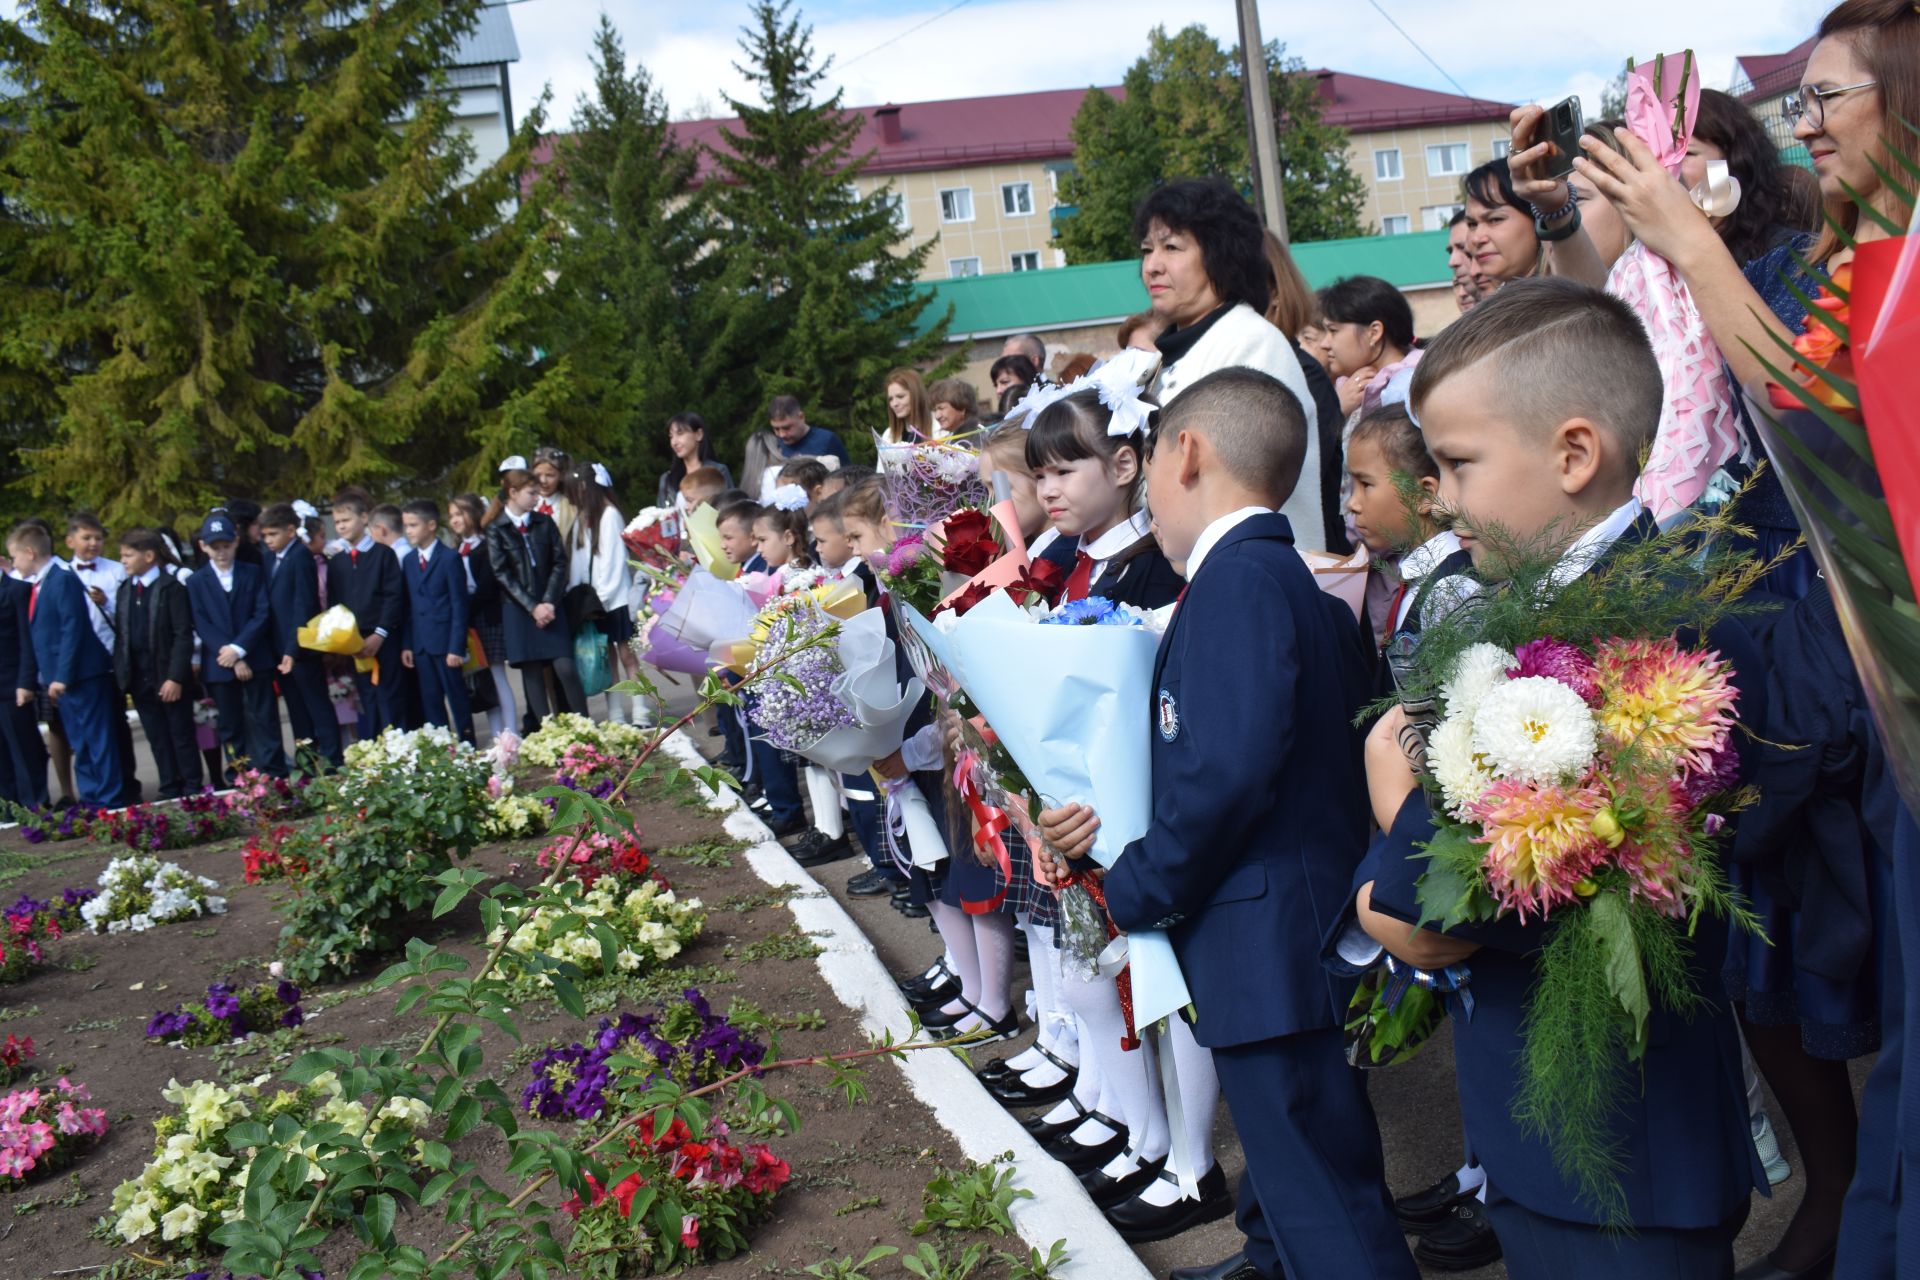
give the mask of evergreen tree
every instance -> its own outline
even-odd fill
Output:
[[[536,107],[502,159],[478,174],[439,70],[475,23],[479,0],[391,0],[372,11],[358,0],[197,0],[32,0],[20,21],[0,22],[0,70],[21,87],[5,111],[13,133],[0,160],[0,284],[11,300],[0,320],[0,408],[12,432],[33,442],[21,459],[40,498],[93,505],[114,523],[192,518],[221,496],[318,496],[343,481],[435,487],[488,474],[502,440],[525,441],[566,397],[566,373],[543,363],[525,328],[540,299],[551,247],[539,201],[519,201],[519,183],[541,121]]]
[[[1061,224],[1058,241],[1072,263],[1110,261],[1133,256],[1132,211],[1153,186],[1177,177],[1224,176],[1251,197],[1252,179],[1238,49],[1225,49],[1204,28],[1193,24],[1170,36],[1159,26],[1149,33],[1148,50],[1124,76],[1124,99],[1091,89],[1073,123],[1074,168],[1062,181],[1062,200],[1077,210]],[[1321,120],[1317,82],[1277,44],[1268,45],[1267,55],[1290,237],[1298,242],[1363,234],[1364,182],[1346,166],[1347,131]]]
[[[915,285],[932,244],[910,249],[886,190],[861,195],[854,186],[867,158],[853,152],[861,118],[843,110],[840,93],[815,101],[828,65],[815,62],[810,30],[789,14],[791,0],[758,0],[741,42],[746,64],[738,68],[757,88],[758,103],[728,99],[739,120],[712,154],[717,171],[712,197],[719,220],[719,251],[724,257],[723,286],[745,300],[718,337],[729,349],[754,352],[750,375],[740,380],[755,393],[749,417],[731,421],[735,440],[763,423],[764,400],[775,393],[799,396],[810,422],[838,431],[851,445],[884,421],[882,377],[895,365],[931,366],[943,345],[950,313],[929,325],[922,319],[931,297]],[[956,356],[933,371],[938,375],[959,364]]]

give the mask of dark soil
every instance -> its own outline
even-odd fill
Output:
[[[242,884],[239,840],[161,855],[221,882],[228,897],[228,914],[133,935],[74,935],[53,946],[52,965],[0,991],[0,1031],[33,1036],[43,1077],[65,1073],[87,1084],[113,1124],[108,1136],[73,1168],[0,1197],[0,1277],[35,1277],[111,1263],[123,1252],[96,1224],[109,1210],[114,1185],[137,1175],[152,1151],[151,1121],[171,1109],[159,1094],[170,1078],[245,1080],[283,1068],[299,1053],[325,1045],[410,1048],[430,1025],[418,1015],[394,1016],[394,992],[369,992],[365,980],[307,990],[308,1025],[236,1045],[189,1050],[148,1043],[143,1028],[154,1011],[201,997],[210,981],[263,978],[281,926],[273,906],[285,886]],[[795,1171],[772,1219],[757,1228],[750,1253],[709,1268],[722,1275],[787,1271],[889,1242],[910,1252],[924,1185],[938,1166],[959,1164],[958,1150],[883,1060],[865,1072],[868,1100],[849,1110],[824,1071],[802,1069],[766,1079],[768,1091],[792,1103],[801,1118],[799,1132],[769,1141]],[[779,1038],[782,1056],[812,1055],[864,1046],[857,1017],[834,1000],[783,902],[793,891],[764,885],[719,830],[718,818],[681,789],[633,806],[656,868],[682,893],[699,896],[710,910],[704,933],[667,969],[589,998],[591,1017],[648,1007],[655,997],[697,985],[720,1010],[738,998],[787,1023]],[[91,884],[116,850],[88,841],[28,845],[14,832],[0,832],[0,897]],[[551,1041],[574,1041],[590,1028],[548,1001],[521,1008],[522,1045],[491,1029],[482,1041],[492,1076],[515,1098],[527,1079],[525,1064]],[[480,955],[478,914],[464,909],[415,932],[470,959]],[[497,1187],[507,1188],[504,1143],[485,1125],[455,1147]],[[530,883],[536,840],[480,848],[471,864]],[[453,1236],[431,1209],[400,1225],[402,1238],[430,1249]],[[323,1252],[329,1274],[345,1274],[356,1252],[350,1229],[343,1228]],[[880,1278],[903,1274],[894,1259],[874,1268]],[[565,1194],[552,1188],[540,1198],[553,1207]],[[701,849],[696,859],[672,851]]]

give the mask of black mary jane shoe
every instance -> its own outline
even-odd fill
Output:
[[[1394,1209],[1400,1226],[1405,1233],[1418,1235],[1433,1229],[1449,1220],[1453,1206],[1474,1195],[1473,1191],[1463,1191],[1456,1173],[1450,1173],[1424,1190],[1394,1200]]]
[[[931,1039],[942,1042],[956,1041],[970,1037],[966,1048],[982,1047],[1018,1037],[1020,1030],[1019,1017],[1017,1011],[1011,1009],[1000,1021],[987,1020],[983,1014],[979,1014],[984,1026],[971,1031],[962,1031],[956,1023],[940,1028],[930,1028]]]
[[[1221,1166],[1217,1163],[1198,1182],[1199,1198],[1183,1198],[1165,1206],[1150,1204],[1136,1195],[1104,1211],[1107,1218],[1127,1243],[1138,1244],[1168,1239],[1192,1228],[1227,1216],[1233,1212],[1233,1203]],[[1158,1181],[1176,1182],[1170,1171],[1163,1169],[1155,1175]]]
[[[927,1007],[915,1004],[923,1029],[935,1032],[942,1031],[971,1015],[979,1015],[984,1022],[985,1018],[977,1007],[960,995],[955,995],[946,1003],[957,1003],[960,1007],[958,1012],[948,1013],[943,1005]]]
[[[1484,1204],[1474,1195],[1452,1206],[1449,1217],[1438,1226],[1421,1234],[1414,1247],[1415,1259],[1426,1269],[1451,1272],[1477,1270],[1501,1259],[1502,1250]]]
[[[1076,1128],[1090,1112],[1070,1094],[1065,1100],[1076,1114],[1064,1122],[1048,1122],[1043,1112],[1032,1115],[1020,1121],[1021,1126],[1044,1147],[1047,1142]]]
[[[1118,1178],[1111,1177],[1099,1168],[1078,1175],[1080,1182],[1096,1206],[1106,1209],[1131,1198],[1156,1178],[1167,1162],[1164,1156],[1156,1160],[1138,1165],[1130,1172]]]
[[[1071,1135],[1078,1125],[1043,1144],[1043,1150],[1078,1174],[1101,1167],[1127,1147],[1129,1135],[1124,1126],[1096,1111],[1090,1113],[1081,1123],[1088,1119],[1097,1120],[1114,1132],[1113,1136],[1104,1141],[1090,1145],[1075,1141]]]
[[[1077,1068],[1036,1044],[1036,1049],[1050,1062],[1066,1073],[1063,1079],[1042,1087],[1027,1084],[1022,1073],[1009,1071],[994,1079],[985,1081],[989,1093],[1004,1106],[1011,1108],[1025,1108],[1051,1105],[1070,1095],[1077,1078]]]
[[[1017,1077],[1017,1073],[1009,1066],[1007,1058],[997,1058],[987,1063],[975,1072],[975,1077],[985,1085],[990,1085],[994,1082],[1012,1077]]]

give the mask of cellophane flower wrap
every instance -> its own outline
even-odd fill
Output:
[[[1606,1221],[1625,1221],[1611,1121],[1620,1090],[1633,1087],[1626,1068],[1644,1054],[1653,1009],[1689,1015],[1708,999],[1692,979],[1689,939],[1704,916],[1755,927],[1721,870],[1720,852],[1729,818],[1755,798],[1740,782],[1740,673],[1701,640],[1719,620],[1753,610],[1742,598],[1768,565],[1712,547],[1729,526],[1715,516],[1693,530],[1620,543],[1582,575],[1570,575],[1558,557],[1511,546],[1486,548],[1510,573],[1504,585],[1483,587],[1452,613],[1430,621],[1404,677],[1401,698],[1433,696],[1440,717],[1426,737],[1426,786],[1434,825],[1417,891],[1423,922],[1441,929],[1510,917],[1545,928],[1523,1026],[1527,1044],[1513,1109],[1518,1122],[1546,1139],[1557,1163]]]
[[[963,507],[983,507],[989,495],[979,474],[979,456],[965,443],[955,439],[888,444],[876,438],[877,468],[886,479],[888,519],[901,530],[922,530]]]

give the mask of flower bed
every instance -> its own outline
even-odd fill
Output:
[[[154,926],[226,911],[226,899],[216,894],[221,886],[211,878],[190,874],[178,865],[146,855],[114,858],[98,878],[99,891],[79,908],[81,917],[94,933],[142,932]]]
[[[704,906],[698,898],[682,900],[660,880],[646,880],[631,888],[610,877],[601,877],[591,888],[581,889],[576,882],[562,881],[561,890],[567,908],[544,905],[533,908],[508,938],[503,925],[489,934],[490,945],[507,936],[507,951],[524,958],[541,957],[571,963],[583,977],[592,978],[611,972],[632,973],[671,960],[700,932],[704,921]],[[614,943],[611,967],[607,964],[601,937],[603,929]],[[551,983],[549,975],[539,972],[533,979],[542,987]]]
[[[650,859],[635,840],[627,835],[614,835],[593,831],[577,837],[572,834],[557,837],[541,848],[536,855],[536,865],[545,871],[564,861],[569,867],[569,875],[589,890],[602,876],[612,875],[639,878],[649,875]]]
[[[77,1107],[73,1104],[91,1100],[87,1087],[62,1076],[52,1086],[13,1091],[0,1100],[0,1175],[9,1187],[20,1185],[36,1174],[42,1174],[71,1164],[83,1150],[107,1132],[108,1122],[103,1108]]]
[[[603,1020],[586,1040],[552,1048],[532,1061],[530,1081],[520,1096],[524,1110],[543,1119],[594,1120],[607,1113],[610,1104],[622,1110],[620,1099],[641,1093],[664,1076],[689,1089],[708,1084],[741,1067],[761,1063],[767,1048],[734,1026],[727,1018],[716,1016],[699,990],[688,988],[679,1000],[656,1015],[624,1014]]]
[[[82,923],[81,907],[94,896],[95,890],[69,887],[62,891],[60,899],[35,899],[25,893],[5,911],[6,931],[0,938],[0,984],[17,981],[45,963],[44,943],[59,939]]]
[[[562,757],[569,747],[584,744],[604,754],[629,760],[645,748],[650,739],[648,731],[640,727],[614,722],[595,722],[574,713],[559,713],[548,718],[537,731],[523,740],[520,746],[520,758],[528,764],[543,768],[560,768]]]
[[[176,1005],[173,1010],[156,1012],[145,1027],[148,1039],[192,1047],[223,1043],[275,1026],[291,1028],[302,1025],[305,1019],[300,1005],[301,991],[289,981],[282,979],[240,988],[222,982],[209,985],[205,999],[191,1007]]]

